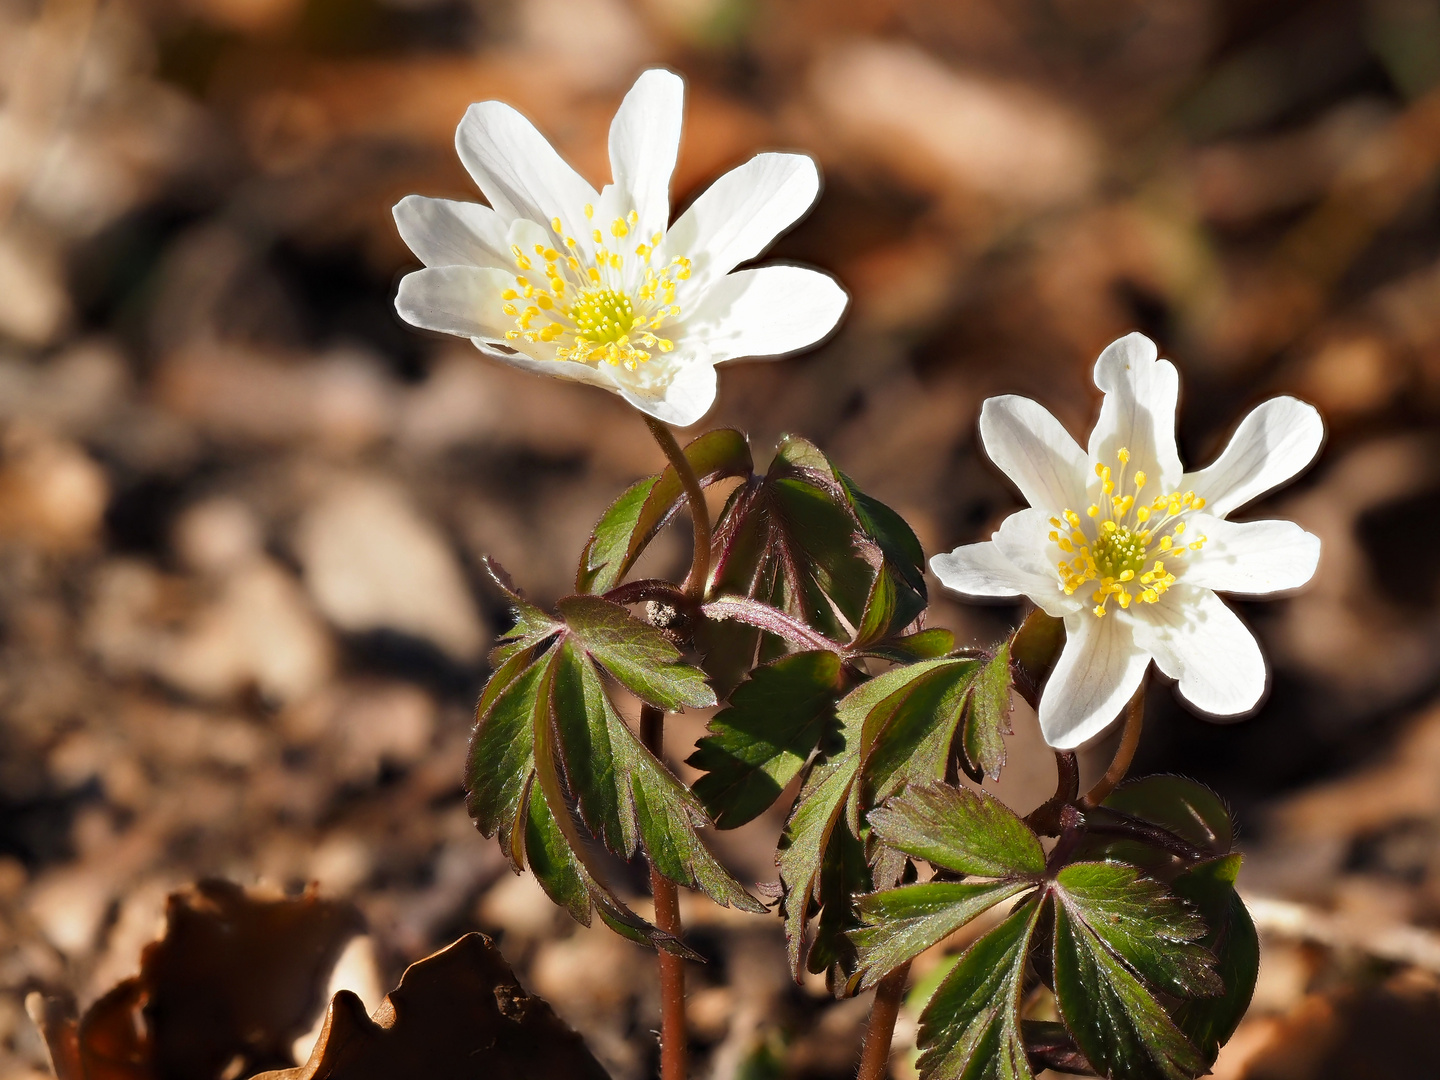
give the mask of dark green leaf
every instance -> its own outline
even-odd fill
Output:
[[[859,951],[859,979],[854,988],[863,989],[871,987],[888,973],[937,943],[988,909],[1030,887],[1030,883],[1021,881],[975,882],[940,882],[932,881],[874,893],[859,900],[859,910],[866,925],[849,935]]]
[[[905,629],[923,611],[925,601],[914,536],[894,512],[853,490],[821,451],[803,440],[790,436],[781,443],[765,477],[753,477],[733,493],[716,524],[709,594],[745,595],[783,611],[836,641],[876,641]],[[706,667],[723,693],[759,660],[771,659],[785,651],[783,643],[749,626],[704,625],[700,633]]]
[[[975,676],[963,734],[963,748],[973,778],[988,774],[993,780],[998,778],[1006,760],[1004,736],[1013,733],[1009,717],[1011,709],[1011,694],[1010,643],[1002,642],[996,649],[994,655]]]
[[[614,678],[643,701],[671,711],[686,706],[703,708],[714,705],[717,699],[700,670],[682,662],[680,653],[659,631],[631,615],[623,606],[592,596],[572,596],[562,599],[557,606],[572,637]]]
[[[799,772],[827,729],[834,724],[835,700],[840,688],[840,658],[832,652],[814,651],[789,655],[755,670],[731,695],[729,707],[715,716],[708,727],[712,734],[701,740],[687,763],[705,773],[692,786],[719,828],[732,828],[747,822],[769,807]]]
[[[1086,1058],[1102,1075],[1137,1080],[1190,1080],[1207,1068],[1201,1056],[1142,982],[1106,947],[1089,923],[1072,913],[1071,905],[1060,900],[1054,904],[1055,932],[1053,958],[1054,989],[1061,1016]]]
[[[883,690],[889,691],[869,708],[862,727],[863,793],[870,805],[876,805],[907,784],[945,780],[953,742],[982,662],[972,659],[944,659],[890,670],[861,689],[875,691],[862,695],[857,691],[842,702],[841,709],[860,709]]]
[[[861,925],[854,900],[857,895],[869,891],[873,886],[863,841],[850,831],[843,819],[835,826],[825,850],[816,892],[820,910],[807,959],[807,968],[813,973],[827,973],[827,984],[837,994],[854,969],[857,953],[849,935]]]
[[[822,869],[837,830],[854,839],[845,820],[844,810],[858,766],[858,753],[840,751],[830,762],[813,768],[802,787],[783,834],[777,859],[781,881],[785,891],[782,906],[791,969],[798,978],[805,955],[805,928],[813,907],[818,907],[821,900]]]
[[[485,566],[495,583],[505,594],[515,621],[509,630],[500,637],[490,656],[492,667],[499,668],[519,652],[532,648],[563,629],[559,622],[524,599],[514,587],[504,569],[492,559],[485,559]]]
[[[586,826],[613,852],[626,859],[633,855],[638,839],[637,824],[622,772],[620,753],[614,743],[613,710],[597,672],[578,649],[574,641],[568,639],[561,643],[553,690],[554,717],[569,790],[577,800]]]
[[[602,593],[614,588],[623,578],[629,567],[627,558],[633,541],[639,540],[641,516],[660,479],[659,475],[640,479],[624,491],[598,520],[582,553],[577,571],[575,585],[576,593]],[[671,498],[665,509],[668,513],[676,509],[677,498]]]
[[[1030,613],[1011,638],[1011,654],[1014,676],[1025,697],[1033,704],[1038,700],[1038,691],[1058,659],[1065,642],[1064,621],[1051,616],[1037,608]]]
[[[872,644],[863,650],[864,654],[893,662],[905,664],[944,657],[955,650],[955,640],[952,632],[942,628],[930,628],[910,635],[888,639]]]
[[[920,1080],[1033,1080],[1022,1041],[1019,1016],[1026,958],[1041,905],[1033,901],[1022,905],[999,926],[971,945],[936,991],[921,1015],[917,1040]]]
[[[925,605],[927,589],[924,579],[924,555],[920,542],[903,518],[890,507],[859,490],[849,476],[835,468],[834,474],[848,498],[852,509],[866,533],[879,544],[887,563],[893,568],[905,586],[918,596],[921,610]]]
[[[559,756],[586,825],[618,855],[627,859],[635,853],[637,842],[642,842],[652,866],[669,880],[703,891],[718,903],[760,913],[766,910],[725,871],[700,841],[696,830],[707,821],[699,801],[641,743],[612,706],[596,668],[582,658],[570,638],[559,647],[554,682],[555,727],[560,737]]]
[[[533,727],[535,710],[541,706],[541,692],[550,658],[532,662],[529,652],[519,652],[508,658],[489,680],[477,706],[476,721],[469,748],[466,778],[467,810],[483,836],[498,836],[501,848],[517,867],[522,862],[513,846],[517,822],[523,822],[523,799],[533,768]]]
[[[1213,996],[1224,988],[1214,969],[1215,957],[1197,942],[1207,934],[1206,925],[1195,909],[1167,891],[1160,883],[1144,876],[1134,867],[1116,863],[1076,863],[1065,867],[1056,876],[1056,885],[1073,917],[1086,921],[1102,941],[1152,986],[1181,997]]]
[[[1222,799],[1210,789],[1194,781],[1178,776],[1158,775],[1120,785],[1103,803],[1107,807],[1165,828],[1202,850],[1218,855],[1229,853],[1233,842],[1233,827],[1229,813]]]
[[[868,816],[875,831],[886,844],[909,855],[956,872],[986,877],[1035,880],[1045,871],[1045,856],[1037,837],[1018,816],[987,792],[938,784],[910,788]]]
[[[1203,1053],[1207,1063],[1213,1064],[1220,1048],[1234,1032],[1249,1005],[1257,979],[1259,964],[1259,943],[1256,928],[1234,886],[1241,862],[1240,854],[1230,854],[1196,866],[1176,879],[1173,885],[1175,892],[1195,905],[1211,929],[1202,943],[1218,957],[1217,971],[1226,988],[1221,996],[1182,1002],[1175,1012],[1176,1021]]]
[[[673,513],[683,504],[684,489],[673,466],[668,466],[660,475],[639,481],[619,497],[598,522],[581,558],[576,584],[577,593],[605,592],[617,585]],[[720,428],[703,434],[685,447],[684,453],[702,484],[707,485],[725,477],[748,475],[753,467],[747,438],[736,429]]]

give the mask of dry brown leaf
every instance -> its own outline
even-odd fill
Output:
[[[261,1074],[252,1080],[397,1080],[410,1077],[438,1080],[484,1077],[488,1080],[608,1080],[606,1073],[580,1039],[542,999],[527,994],[494,944],[486,936],[472,933],[410,967],[371,1019],[357,995],[345,990],[335,995],[315,1049],[305,1066]]]
[[[142,952],[140,974],[120,983],[76,1019],[72,1003],[32,996],[28,1008],[44,1036],[59,1080],[194,1080],[248,1075],[258,1069],[289,1062],[291,1043],[311,1027],[328,978],[345,943],[363,929],[359,911],[350,903],[322,900],[311,893],[299,898],[263,898],[231,883],[211,879],[172,895],[167,902],[167,934]]]

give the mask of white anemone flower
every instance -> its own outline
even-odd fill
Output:
[[[669,187],[680,140],[684,83],[675,73],[654,68],[641,74],[610,124],[609,143],[612,182],[598,192],[567,163],[525,117],[501,101],[472,104],[456,131],[456,151],[490,205],[408,196],[393,208],[400,234],[426,268],[403,277],[395,304],[401,317],[415,326],[468,337],[482,353],[524,370],[603,386],[657,419],[680,426],[692,425],[708,411],[716,396],[715,364],[740,358],[777,356],[812,345],[832,331],[847,305],[847,295],[829,275],[799,266],[776,264],[741,270],[809,210],[819,192],[819,173],[811,157],[793,153],[763,153],[719,178],[671,225]]]
[[[1048,410],[1018,395],[989,398],[981,410],[980,431],[987,454],[1018,488],[1030,507],[1008,517],[989,541],[957,548],[932,560],[931,567],[946,586],[977,598],[1025,596],[1066,625],[1067,642],[1042,694],[1038,716],[1048,744],[1070,750],[1105,730],[1137,690],[1152,658],[1192,707],[1215,718],[1241,715],[1255,708],[1267,687],[1266,663],[1251,631],[1215,592],[1260,595],[1295,589],[1311,579],[1319,558],[1320,540],[1289,521],[1230,522],[1227,515],[1298,474],[1313,460],[1323,442],[1323,423],[1315,408],[1292,397],[1270,398],[1247,415],[1216,462],[1194,473],[1183,470],[1175,442],[1178,372],[1143,335],[1132,334],[1111,344],[1099,357],[1093,378],[1105,397],[1087,449],[1082,449]]]

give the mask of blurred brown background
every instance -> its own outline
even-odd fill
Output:
[[[470,828],[458,784],[471,706],[501,611],[477,564],[491,553],[541,602],[565,593],[590,523],[623,486],[662,462],[635,415],[603,392],[519,376],[483,361],[466,343],[412,332],[392,312],[395,281],[412,266],[388,210],[406,192],[477,198],[450,145],[466,104],[495,96],[521,107],[594,182],[608,180],[604,142],[612,109],[641,67],[662,62],[688,77],[687,127],[673,193],[677,205],[759,148],[803,147],[823,164],[825,195],[775,253],[830,269],[854,296],[842,333],[811,356],[724,369],[714,423],[750,429],[760,458],[789,429],[819,441],[867,489],[905,513],[930,553],[982,537],[1016,500],[973,439],[980,401],[996,391],[1034,395],[1082,435],[1097,405],[1089,368],[1105,342],[1138,327],[1182,368],[1181,450],[1192,465],[1207,461],[1248,406],[1284,390],[1320,405],[1331,437],[1309,476],[1249,513],[1292,516],[1325,540],[1320,574],[1301,597],[1243,608],[1275,664],[1269,704],[1241,726],[1206,726],[1155,687],[1140,767],[1186,772],[1215,786],[1239,811],[1267,948],[1255,1009],[1216,1071],[1249,1079],[1434,1075],[1440,979],[1440,576],[1440,0],[0,0],[0,1075],[40,1076],[46,1058],[20,1004],[27,990],[71,988],[85,1003],[132,970],[168,890],[205,873],[353,897],[368,916],[383,988],[410,962],[469,928],[494,933],[525,979],[583,1031],[619,1080],[650,1076],[657,1013],[650,959],[602,930],[579,931]],[[696,906],[689,920],[710,964],[693,975],[697,1077],[843,1077],[851,1070],[865,1007],[786,980],[777,923]],[[1027,716],[1017,714],[1020,763],[1004,783],[1016,804],[1038,802],[1052,778]],[[774,814],[721,843],[742,877],[770,881]],[[1015,615],[940,599],[931,619],[984,642]],[[662,570],[684,560],[683,530],[652,556]],[[669,740],[679,758],[705,718],[685,717]]]

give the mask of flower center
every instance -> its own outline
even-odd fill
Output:
[[[557,344],[555,359],[589,363],[606,362],[632,371],[655,354],[671,352],[674,341],[657,333],[682,313],[675,301],[677,282],[690,278],[691,260],[679,255],[660,268],[651,264],[655,249],[664,237],[661,232],[633,247],[632,268],[626,271],[627,255],[618,249],[639,220],[634,210],[625,218],[616,218],[609,227],[610,241],[598,227],[593,230],[594,256],[586,254],[573,237],[563,237],[565,252],[535,243],[532,256],[513,244],[511,250],[517,270],[514,287],[502,291],[503,311],[515,320],[515,328],[506,332],[506,340]],[[564,235],[558,216],[550,222],[557,235]],[[585,206],[586,219],[594,219],[594,206]]]
[[[1067,556],[1056,562],[1060,583],[1067,596],[1093,581],[1096,585],[1091,595],[1094,615],[1103,618],[1112,595],[1123,610],[1133,602],[1154,603],[1177,581],[1174,573],[1166,569],[1165,562],[1200,549],[1208,540],[1203,535],[1188,543],[1182,538],[1187,528],[1186,515],[1204,508],[1206,500],[1190,491],[1157,495],[1148,506],[1136,504],[1148,477],[1138,470],[1130,481],[1134,493],[1123,493],[1130,454],[1127,448],[1118,450],[1119,468],[1118,478],[1109,466],[1097,463],[1095,470],[1103,485],[1100,500],[1088,508],[1087,515],[1095,523],[1092,537],[1082,526],[1082,517],[1072,509],[1064,509],[1061,518],[1051,518],[1049,538]]]

